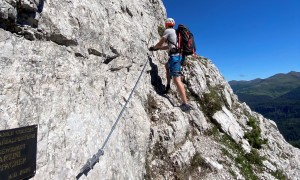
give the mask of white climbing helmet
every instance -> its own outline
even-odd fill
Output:
[[[175,26],[175,22],[174,19],[170,18],[167,18],[165,22],[165,26],[166,28],[170,27],[174,27]]]

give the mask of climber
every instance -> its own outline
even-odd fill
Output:
[[[173,82],[174,82],[180,95],[182,101],[182,105],[179,107],[184,111],[188,111],[193,109],[191,105],[190,104],[189,105],[187,100],[185,88],[181,80],[181,57],[179,53],[179,50],[176,45],[177,43],[177,39],[176,30],[174,29],[175,23],[174,19],[170,18],[166,18],[168,19],[165,22],[165,26],[166,30],[164,32],[162,37],[158,43],[154,46],[152,46],[148,49],[151,51],[164,50],[168,50],[169,57],[168,62],[165,63],[165,64],[167,83],[164,93],[168,93],[169,89],[170,91],[170,86],[171,78],[173,78]],[[167,45],[164,44],[167,43]]]

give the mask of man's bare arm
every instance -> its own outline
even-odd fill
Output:
[[[165,44],[166,38],[162,37],[158,43],[154,46],[155,49],[166,50],[168,49],[168,46],[163,46],[164,42]]]

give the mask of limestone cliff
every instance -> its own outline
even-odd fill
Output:
[[[137,1],[123,0],[70,0],[66,1],[52,0],[0,0],[0,129],[1,130],[38,124],[38,137],[37,170],[34,179],[74,179],[86,163],[101,147],[134,86],[147,58],[147,47],[159,39],[158,27],[166,16],[165,8],[160,0],[141,0]],[[171,93],[165,96],[161,94],[165,80],[163,63],[167,56],[162,52],[155,52],[148,63],[146,72],[143,76],[133,97],[104,149],[104,154],[87,176],[83,175],[80,179],[184,179],[188,178],[195,179],[297,179],[300,175],[300,151],[287,143],[279,132],[275,123],[250,110],[246,104],[241,104],[233,93],[230,87],[210,60],[202,57],[188,61],[188,65],[184,67],[184,82],[188,91],[189,99],[196,109],[186,114],[179,109],[179,98],[174,86]]]

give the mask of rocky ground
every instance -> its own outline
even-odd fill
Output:
[[[179,97],[173,84],[171,93],[163,95],[165,79],[164,63],[167,55],[162,52],[155,52],[149,62],[147,57],[148,47],[159,40],[158,30],[167,14],[161,0],[120,1],[74,0],[68,1],[48,0],[26,0],[22,1],[5,0],[1,2],[0,21],[0,130],[33,125],[38,125],[37,160],[37,170],[34,179],[74,179],[84,165],[101,147],[104,142],[136,82],[145,63],[148,63],[146,71],[141,80],[121,119],[104,149],[104,153],[91,171],[79,179],[256,179],[298,179],[300,164],[299,149],[294,148],[285,141],[279,132],[275,123],[250,110],[246,104],[241,104],[212,61],[204,57],[190,58],[184,68],[184,81],[190,101],[195,109],[188,113],[181,111]]]

